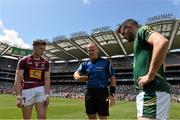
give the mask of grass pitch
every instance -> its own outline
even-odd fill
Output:
[[[47,114],[47,119],[87,119],[87,117],[84,111],[85,111],[84,104],[84,100],[74,99],[66,99],[54,98],[50,98],[50,102]],[[21,109],[17,108],[15,102],[15,96],[5,95],[0,95],[0,119],[22,119],[21,114]],[[110,116],[107,118],[112,119],[136,119],[136,113],[135,102],[123,101],[118,101],[114,106],[110,107]],[[180,103],[173,103],[171,104],[170,115],[170,119],[180,119]],[[35,109],[33,110],[32,119],[36,119],[36,116]]]

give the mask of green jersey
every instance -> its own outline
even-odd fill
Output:
[[[154,79],[150,82],[144,85],[143,90],[138,84],[138,78],[143,76],[147,74],[149,71],[150,64],[151,60],[153,47],[147,41],[150,36],[153,32],[149,27],[145,26],[144,27],[140,27],[137,32],[136,35],[134,43],[134,56],[133,71],[134,85],[136,89],[138,92],[143,91],[152,92],[157,91],[166,92],[170,93],[170,87],[167,81],[166,80],[164,73],[164,69],[163,64],[162,64],[157,73]]]

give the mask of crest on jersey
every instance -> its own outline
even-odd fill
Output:
[[[42,64],[42,68],[46,67],[44,66],[46,65]]]
[[[36,61],[35,63],[35,67],[38,67],[38,63]]]

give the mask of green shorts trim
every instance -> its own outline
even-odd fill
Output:
[[[137,95],[136,99],[137,113],[137,117],[143,117],[157,119],[163,119],[163,120],[168,118],[169,109],[170,103],[170,94],[165,92],[141,92]]]

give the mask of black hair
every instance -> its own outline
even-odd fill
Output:
[[[33,46],[36,46],[41,45],[46,46],[46,42],[44,40],[38,39],[33,41]]]
[[[119,33],[121,29],[121,28],[126,26],[128,24],[133,24],[137,26],[139,26],[139,25],[137,21],[133,19],[128,19],[126,20],[122,23],[120,25],[118,29],[117,30]]]

